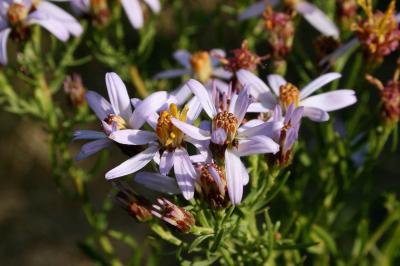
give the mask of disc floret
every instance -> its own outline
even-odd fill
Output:
[[[156,133],[161,144],[167,149],[173,149],[181,146],[183,139],[184,135],[182,131],[181,131],[176,127],[172,124],[171,118],[175,118],[181,121],[185,122],[187,118],[188,107],[186,105],[180,113],[177,108],[176,104],[170,104],[169,110],[162,111],[159,117],[156,129]]]

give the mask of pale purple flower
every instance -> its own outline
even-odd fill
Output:
[[[300,90],[296,88],[293,84],[287,82],[282,76],[274,74],[268,76],[269,87],[262,80],[252,73],[246,70],[241,70],[236,74],[242,85],[250,87],[250,93],[259,103],[253,104],[250,111],[255,112],[267,112],[273,110],[276,104],[280,104],[285,112],[290,104],[304,107],[304,111],[303,115],[317,122],[321,122],[329,120],[329,116],[328,112],[344,108],[355,103],[357,99],[353,90],[343,89],[323,93],[313,96],[310,95],[327,84],[341,77],[340,73],[328,73],[319,77]]]
[[[7,41],[11,32],[14,32],[16,36],[23,35],[26,28],[33,24],[37,24],[43,27],[61,41],[65,42],[72,36],[79,36],[83,30],[80,24],[76,19],[59,7],[47,1],[15,0],[2,0],[0,4],[0,64],[7,64]]]
[[[317,7],[314,5],[306,1],[300,0],[296,2],[295,7],[296,11],[302,15],[313,27],[324,35],[328,36],[332,36],[338,39],[339,35],[339,31],[337,27],[332,20]],[[263,1],[258,1],[250,6],[244,11],[239,15],[239,20],[245,20],[257,16],[261,16],[264,11],[268,5],[274,6],[281,2],[278,0],[261,0]]]
[[[116,73],[107,73],[105,78],[110,102],[94,91],[88,91],[85,96],[89,105],[101,122],[104,132],[91,130],[81,130],[74,133],[74,140],[93,140],[83,146],[76,159],[81,160],[90,156],[109,146],[114,142],[108,137],[114,131],[126,128],[137,129],[143,126],[146,121],[148,116],[154,111],[162,107],[168,100],[168,95],[165,91],[156,92],[149,96],[144,101],[135,101],[135,109],[133,112],[130,98],[123,82]]]
[[[232,74],[224,69],[220,64],[218,57],[225,57],[225,52],[220,49],[214,49],[209,52],[203,51],[191,54],[186,50],[177,50],[173,55],[174,59],[184,68],[179,69],[175,69],[163,71],[155,75],[153,79],[166,79],[178,77],[185,75],[189,75],[194,78],[196,77],[205,84],[209,82],[211,78],[216,78],[227,79],[231,78]]]
[[[275,153],[279,151],[279,145],[274,142],[268,135],[272,134],[280,124],[273,122],[265,122],[257,126],[244,129],[240,126],[243,120],[250,102],[249,94],[246,88],[239,93],[232,96],[229,104],[225,105],[224,110],[220,109],[221,105],[217,101],[200,82],[192,79],[186,83],[199,100],[204,110],[212,121],[211,123],[203,123],[203,128],[198,128],[194,126],[176,119],[172,119],[173,124],[185,133],[198,141],[211,141],[209,145],[211,153],[215,156],[225,160],[225,168],[229,195],[233,204],[238,204],[241,200],[243,192],[243,186],[247,184],[249,180],[249,176],[247,170],[240,157],[254,154]]]
[[[139,29],[143,27],[144,23],[144,18],[143,11],[141,6],[141,2],[145,2],[154,13],[159,13],[161,9],[161,5],[159,0],[121,0],[121,4],[131,24],[135,29]],[[92,4],[90,0],[71,0],[71,5],[75,12],[79,14],[90,14],[90,9]]]
[[[185,134],[172,124],[172,120],[176,119],[190,124],[196,120],[201,110],[201,105],[195,96],[183,109],[180,113],[174,103],[171,103],[168,110],[163,109],[160,113],[154,112],[148,116],[147,122],[155,131],[148,131],[136,129],[126,129],[112,132],[110,136],[111,139],[121,144],[128,145],[143,145],[148,144],[148,148],[144,151],[134,156],[105,174],[108,180],[123,176],[137,172],[153,160],[159,164],[159,170],[161,175],[167,175],[173,167],[178,186],[186,199],[191,199],[194,194],[194,187],[196,176],[196,172],[192,164],[192,161],[186,149],[186,143],[191,143],[196,147],[201,146],[199,141],[197,141],[190,136]],[[159,158],[159,152],[161,152],[161,158]]]
[[[295,107],[294,104],[289,105],[286,115],[284,116],[280,105],[276,105],[273,115],[272,120],[278,122],[283,122],[283,127],[274,133],[273,139],[280,144],[280,154],[284,155],[291,150],[293,145],[298,138],[298,134],[300,126],[301,119],[304,111],[304,107]]]
[[[148,172],[144,171],[136,174],[134,179],[137,183],[141,184],[145,187],[152,190],[166,194],[171,195],[181,194],[182,193],[175,179],[166,175],[161,174],[152,172]]]

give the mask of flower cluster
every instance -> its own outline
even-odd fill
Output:
[[[16,41],[25,41],[29,38],[32,25],[39,25],[47,30],[59,40],[65,42],[72,36],[78,37],[82,34],[83,29],[80,23],[72,16],[61,8],[47,0],[0,0],[0,64],[4,65],[8,63],[7,48],[7,41],[10,38]],[[77,15],[88,18],[98,25],[103,25],[108,22],[111,14],[110,2],[107,0],[67,0]],[[135,29],[139,29],[143,27],[147,10],[141,0],[121,0],[122,7],[127,15],[130,22]],[[154,13],[158,13],[161,8],[159,0],[142,0]]]
[[[132,157],[106,173],[106,179],[111,180],[134,173],[136,182],[160,193],[170,195],[182,194],[185,199],[189,200],[197,196],[207,202],[211,208],[224,208],[230,204],[239,205],[244,193],[244,187],[249,181],[249,172],[242,159],[250,155],[261,154],[270,155],[277,167],[284,167],[289,164],[293,153],[293,146],[297,139],[302,115],[317,121],[326,121],[329,117],[327,113],[350,105],[356,102],[353,90],[340,90],[309,97],[312,93],[326,84],[340,77],[337,73],[326,74],[312,82],[300,91],[293,84],[286,82],[280,75],[269,75],[268,79],[274,95],[266,84],[259,78],[247,70],[243,69],[237,71],[237,82],[219,88],[215,82],[211,87],[206,87],[196,79],[189,79],[174,95],[160,90],[142,100],[129,98],[126,87],[116,73],[109,73],[105,76],[110,102],[91,90],[86,93],[87,102],[102,123],[102,132],[85,130],[75,132],[75,139],[93,140],[84,145],[76,159],[82,159],[114,144]],[[182,232],[187,232],[194,223],[193,217],[183,209],[164,199],[159,199],[153,207],[152,214],[179,228]],[[154,162],[157,171],[143,171],[150,162]],[[188,89],[192,98],[188,100],[180,94],[187,94]],[[250,113],[259,113],[258,119],[251,119]]]
[[[217,53],[214,57],[217,57],[224,66],[226,70],[232,73],[235,73],[241,69],[245,69],[251,71],[255,71],[258,65],[264,60],[268,58],[268,56],[263,56],[261,57],[249,50],[249,46],[246,40],[242,42],[242,43],[240,48],[235,49],[231,51],[232,55],[233,56],[229,57],[223,56]]]

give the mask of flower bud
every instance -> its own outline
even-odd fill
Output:
[[[194,226],[195,222],[193,215],[189,212],[183,208],[179,207],[178,206],[163,198],[159,198],[155,204],[152,205],[153,209],[151,212],[153,215],[161,219],[179,230],[184,233],[189,233],[193,226]]]

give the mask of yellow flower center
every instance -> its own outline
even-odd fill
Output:
[[[200,51],[193,54],[190,60],[191,65],[197,79],[203,83],[205,83],[211,78],[213,70],[212,65],[210,58],[209,53],[204,51]]]
[[[296,108],[297,107],[299,103],[300,93],[299,89],[291,83],[287,83],[287,84],[281,86],[280,89],[279,100],[283,109],[286,111],[290,104],[294,104]]]
[[[175,118],[181,121],[185,122],[187,118],[188,107],[186,105],[180,113],[175,104],[170,104],[169,110],[163,111],[160,114],[157,125],[156,129],[156,133],[158,137],[161,144],[167,149],[172,149],[180,146],[183,140],[184,133],[181,131],[176,127],[172,123],[171,118]]]
[[[219,113],[213,118],[213,131],[219,128],[221,128],[225,131],[227,135],[227,139],[228,143],[232,143],[235,138],[237,129],[238,127],[238,120],[235,115],[226,111],[223,111]]]
[[[106,118],[104,120],[107,124],[112,125],[114,122],[116,125],[117,130],[127,129],[127,125],[125,121],[122,117],[119,116],[114,114],[111,114]]]
[[[7,12],[8,19],[11,25],[15,25],[20,23],[24,21],[25,20],[27,16],[29,11],[23,4],[19,3],[14,3],[9,6],[8,13]]]

